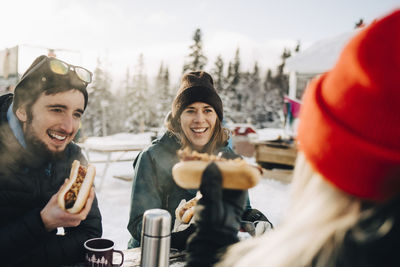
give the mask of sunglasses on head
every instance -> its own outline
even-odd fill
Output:
[[[21,82],[28,77],[29,77],[40,68],[45,64],[48,64],[48,69],[53,73],[59,75],[66,75],[70,72],[73,71],[76,75],[77,78],[82,81],[87,85],[88,84],[92,81],[92,73],[88,70],[82,67],[69,64],[61,60],[55,58],[51,58],[43,56],[43,59],[38,63],[27,73],[23,76],[20,82]]]
[[[56,74],[63,75],[67,75],[69,71],[74,71],[78,78],[82,81],[86,83],[90,83],[92,80],[92,73],[88,70],[82,67],[72,65],[58,59],[54,58],[50,58],[49,61],[49,66],[51,71]]]

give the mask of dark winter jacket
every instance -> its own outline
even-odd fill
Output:
[[[386,204],[379,205],[374,207],[373,212],[367,211],[360,221],[351,229],[346,234],[343,244],[339,250],[335,266],[340,267],[362,266],[366,267],[395,266],[400,266],[400,204],[400,196],[398,196]]]
[[[136,159],[134,165],[135,174],[132,188],[130,218],[129,217],[128,229],[134,239],[129,242],[129,247],[133,247],[138,246],[141,235],[142,219],[143,214],[147,209],[159,208],[167,210],[172,216],[172,227],[175,220],[175,210],[182,199],[189,200],[195,197],[197,190],[187,190],[180,187],[175,183],[172,177],[172,167],[179,161],[176,152],[180,148],[180,144],[176,137],[167,131],[159,140],[155,140],[151,146],[140,153]],[[183,249],[189,235],[194,231],[193,227],[190,227],[184,231],[176,233],[172,233],[171,240],[171,247]],[[215,151],[215,155],[222,151],[228,157],[238,157],[227,145]],[[251,209],[250,205],[248,200],[246,209]]]
[[[88,239],[102,236],[101,217],[96,198],[93,203],[92,208],[86,219],[78,227],[65,228],[65,235],[56,235],[57,231],[46,232],[40,216],[40,212],[64,182],[65,178],[69,177],[70,168],[73,160],[77,159],[86,162],[78,146],[74,144],[68,145],[61,159],[51,162],[45,162],[33,153],[26,150],[21,146],[8,124],[6,113],[12,101],[12,94],[0,96],[0,235],[1,266],[51,266],[70,265],[84,260],[84,252],[83,243]]]

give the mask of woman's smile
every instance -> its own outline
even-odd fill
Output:
[[[191,128],[192,131],[198,134],[200,134],[206,132],[208,128],[204,127],[200,128]]]

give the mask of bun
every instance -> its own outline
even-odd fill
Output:
[[[184,223],[188,224],[193,216],[194,215],[194,211],[195,207],[194,206],[192,207],[187,210],[186,211],[182,217],[181,216],[181,221]]]
[[[182,205],[178,206],[176,210],[175,211],[176,218],[182,222],[186,224],[189,223],[192,218],[194,214],[195,207],[198,201],[202,196],[199,191],[196,196]]]
[[[261,177],[260,171],[243,160],[238,161],[234,160],[228,160],[224,161],[214,161],[220,170],[222,175],[222,187],[228,189],[238,189],[242,190],[254,187],[259,181]],[[172,172],[174,181],[181,187],[187,189],[197,189],[200,187],[202,175],[205,168],[213,161],[207,161],[191,160],[189,161],[182,161],[174,165]]]
[[[96,171],[93,165],[89,164],[87,168],[81,166],[79,161],[75,160],[74,161],[71,168],[69,180],[66,186],[59,192],[58,199],[58,203],[60,207],[70,213],[78,213],[82,210],[85,205],[95,178]]]

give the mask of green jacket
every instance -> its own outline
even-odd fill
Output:
[[[129,247],[139,246],[139,241],[141,237],[142,219],[143,213],[149,209],[159,208],[167,210],[171,214],[172,220],[171,229],[175,220],[175,210],[182,199],[189,200],[195,197],[197,190],[187,190],[180,187],[175,183],[172,177],[172,168],[179,160],[177,156],[176,151],[180,149],[180,144],[176,137],[167,131],[160,139],[153,141],[152,145],[140,153],[133,164],[135,173],[132,188],[130,213],[128,229],[134,239],[129,242]],[[215,150],[215,154],[222,152],[230,158],[234,158],[238,157],[228,145]],[[171,241],[172,247],[175,242],[175,234],[173,233],[171,237]],[[246,208],[251,208],[249,202]]]

